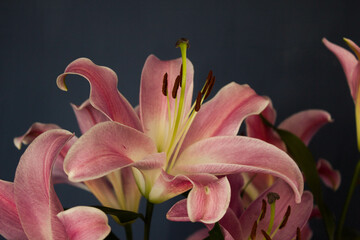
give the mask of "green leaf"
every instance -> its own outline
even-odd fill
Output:
[[[221,230],[219,223],[217,223],[219,222],[215,223],[214,227],[209,231],[209,237],[208,237],[203,240],[224,240],[224,237]]]
[[[289,154],[295,161],[305,176],[306,181],[310,189],[314,196],[315,201],[318,206],[325,224],[329,239],[331,240],[334,239],[335,225],[334,217],[332,213],[326,206],[323,200],[321,189],[321,184],[319,176],[316,168],[316,164],[314,159],[310,151],[304,143],[295,135],[288,131],[280,129],[274,128],[281,138],[285,144],[287,148]]]
[[[109,214],[117,218],[122,225],[130,223],[138,218],[140,218],[143,220],[144,220],[144,216],[140,213],[133,212],[124,210],[115,209],[107,207],[101,206],[92,206],[99,209],[103,211],[104,213]]]

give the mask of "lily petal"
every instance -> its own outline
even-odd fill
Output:
[[[274,146],[263,141],[253,138],[237,136],[222,136],[220,137],[214,137],[199,141],[186,149],[180,156],[172,170],[169,173],[173,175],[179,174],[198,173],[207,173],[221,175],[225,175],[242,172],[254,172],[265,173],[276,176],[283,179],[290,185],[294,192],[296,197],[296,201],[300,202],[304,184],[301,172],[296,164],[286,153]]]
[[[321,158],[321,159],[318,160],[317,165],[317,169],[320,177],[326,186],[333,189],[335,191],[339,188],[341,181],[341,176],[339,171],[338,170],[334,170],[331,165],[327,160]]]
[[[115,122],[104,122],[96,125],[79,138],[69,151],[64,160],[64,168],[70,180],[76,182],[90,180],[104,176],[113,171],[124,167],[129,166],[135,162],[143,159],[150,154],[156,153],[156,147],[151,138],[132,128]]]
[[[15,201],[21,223],[24,230],[29,239],[66,239],[66,233],[63,225],[55,215],[63,210],[60,202],[56,195],[51,178],[51,173],[52,167],[61,149],[73,135],[69,131],[55,129],[57,130],[50,130],[42,134],[33,141],[26,150],[22,156],[18,165],[15,177],[14,185]]]
[[[6,181],[0,180],[0,235],[6,239],[10,239],[17,240],[27,239],[21,224],[17,211],[15,203],[14,194],[14,187],[12,182],[8,182]]]
[[[242,85],[232,82],[224,87],[209,101],[203,105],[194,120],[188,132],[182,147],[184,149],[193,143],[205,138],[216,136],[223,136],[227,135],[234,136],[238,133],[242,121],[248,116],[261,113],[269,103],[268,100],[256,94],[256,92],[247,85]]]
[[[214,223],[220,220],[224,215],[229,205],[230,199],[230,185],[226,177],[218,179],[214,176],[205,174],[198,175],[188,176],[193,185],[193,187],[188,196],[186,200],[186,204],[187,214],[185,214],[182,212],[178,212],[181,208],[184,212],[184,200],[177,203],[171,208],[167,214],[167,219],[175,221],[187,220],[186,215],[188,215],[188,219],[193,222]]]
[[[73,104],[71,104],[72,107],[77,119],[81,132],[84,133],[93,126],[98,123],[106,121],[109,121],[109,118],[91,105],[89,100],[86,100],[81,106],[77,106]]]
[[[356,102],[356,98],[358,90],[359,82],[360,72],[359,70],[355,71],[358,73],[354,74],[353,73],[355,68],[360,68],[360,65],[354,55],[352,54],[347,50],[337,45],[330,42],[325,38],[322,39],[322,40],[325,46],[332,52],[333,52],[338,59],[345,73],[350,90],[354,102]],[[351,43],[348,39],[346,40],[353,49],[354,50],[358,49],[356,45],[352,42]]]
[[[38,122],[34,122],[24,135],[14,138],[14,140],[13,141],[15,146],[20,150],[22,144],[28,145],[29,144],[37,137],[42,133],[49,130],[54,129],[60,129],[60,127],[54,124],[46,124]]]
[[[143,124],[144,132],[154,140],[159,145],[163,145],[164,137],[163,136],[159,137],[159,133],[163,133],[165,128],[167,130],[169,122],[168,117],[167,97],[163,95],[162,91],[164,74],[168,73],[168,93],[171,93],[176,78],[179,74],[182,61],[181,58],[168,61],[162,61],[153,55],[150,55],[147,59],[144,66],[141,77],[140,96],[140,117]],[[185,115],[189,111],[192,99],[193,87],[193,75],[194,71],[192,63],[187,59],[186,87],[185,94],[185,102],[184,109]],[[173,114],[175,106],[175,100],[169,95],[171,114]]]
[[[90,84],[90,95],[89,99],[91,104],[100,111],[110,118],[110,119],[134,128],[140,130],[142,129],[140,121],[131,105],[117,89],[118,80],[115,72],[109,68],[97,65],[87,58],[79,58],[71,63],[67,66],[64,73],[58,76],[57,81],[57,86],[62,90],[67,91],[67,88],[65,84],[65,77],[69,74],[74,74],[79,75],[87,79]]]
[[[95,208],[89,207],[83,207],[75,207],[62,212],[58,213],[58,217],[64,226],[68,236],[70,240],[98,240],[104,239],[109,234],[111,230],[108,224],[108,219],[106,215],[101,211]]]
[[[266,195],[270,192],[277,193],[281,198],[275,202],[275,215],[273,229],[280,225],[282,221],[288,206],[290,205],[291,211],[288,219],[286,225],[275,234],[275,239],[291,239],[296,236],[296,230],[298,226],[301,230],[305,226],[310,216],[313,206],[313,198],[311,193],[306,190],[302,196],[301,203],[296,205],[294,195],[290,187],[283,181],[280,179],[275,182],[273,186],[263,193],[251,204],[249,206],[239,220],[243,230],[243,236],[247,239],[250,235],[254,223],[260,216],[262,208],[262,200],[268,201]],[[264,219],[259,222],[257,229],[256,239],[263,239],[263,236],[260,232],[261,229],[267,231],[270,220],[270,207],[267,207]]]
[[[330,114],[328,112],[321,110],[305,110],[292,115],[281,123],[277,128],[282,129],[289,131],[297,136],[307,145],[308,145],[311,139],[318,130],[327,123],[332,121]]]

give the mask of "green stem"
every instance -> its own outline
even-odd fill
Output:
[[[149,240],[150,238],[150,232],[151,220],[154,206],[155,205],[147,200],[146,212],[144,224],[145,224],[144,229],[144,240]]]
[[[132,225],[130,222],[129,224],[125,224],[124,226],[126,235],[126,239],[128,240],[132,240],[133,239],[132,230]]]
[[[341,239],[343,229],[343,225],[344,225],[348,209],[351,199],[358,181],[360,172],[360,160],[359,160],[356,166],[352,180],[347,196],[346,201],[344,205],[340,220],[339,222],[337,234],[337,239]]]

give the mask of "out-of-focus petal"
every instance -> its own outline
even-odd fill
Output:
[[[339,188],[341,181],[341,176],[339,171],[338,170],[334,170],[331,165],[327,160],[323,159],[319,159],[317,163],[317,170],[319,174],[320,177],[326,186],[333,189],[335,191]]]
[[[209,235],[209,230],[205,228],[201,229],[197,231],[188,237],[186,240],[201,240],[206,239]]]
[[[192,145],[185,150],[177,160],[174,167],[169,173],[173,175],[188,173],[207,173],[221,175],[225,175],[243,172],[256,172],[270,174],[281,178],[289,184],[295,193],[297,203],[301,200],[304,184],[301,172],[295,162],[283,151],[272,145],[260,140],[248,137],[234,136],[223,136],[221,137],[215,137],[202,140]]]
[[[302,111],[292,115],[281,123],[277,128],[282,129],[289,131],[294,134],[298,137],[307,145],[316,132],[323,126],[328,123],[332,121],[331,117],[329,113],[323,110],[316,110],[314,109]]]
[[[352,53],[345,49],[339,46],[328,41],[327,39],[323,38],[322,40],[326,47],[332,52],[333,52],[338,59],[345,73],[352,97],[355,103],[358,90],[359,82],[359,76],[354,76],[353,72],[357,64],[358,65],[359,65],[358,61]],[[348,39],[347,41],[349,43],[350,43]]]
[[[242,200],[240,196],[241,192],[242,189],[244,184],[244,180],[241,174],[232,174],[227,176],[228,179],[231,187],[231,198],[230,202],[229,207],[234,213],[237,217],[240,217],[243,212],[244,206],[243,208]]]
[[[264,124],[264,123],[260,115],[253,115],[246,118],[246,126],[247,136],[263,140],[264,141],[274,145],[283,150],[286,151],[286,147],[285,145],[278,134],[270,127]],[[271,100],[269,98],[269,104],[261,113],[262,116],[268,121],[272,124],[275,125],[276,116],[276,112],[274,108],[273,107]]]
[[[175,99],[172,98],[171,94],[176,78],[180,73],[181,64],[182,62],[181,58],[168,61],[162,61],[153,55],[150,55],[147,59],[144,66],[141,77],[140,96],[140,117],[143,124],[144,132],[154,140],[158,146],[162,146],[166,137],[162,135],[168,131],[168,125],[169,123],[168,116],[167,97],[163,95],[162,91],[164,74],[168,73],[168,90],[169,100],[172,117],[172,120],[174,117]],[[189,111],[192,99],[193,85],[193,75],[194,71],[192,63],[187,59],[186,88],[185,93],[184,116]],[[179,99],[181,89],[180,87],[177,95]]]
[[[108,219],[106,215],[102,211],[95,208],[89,207],[85,207],[81,206],[79,207],[75,207],[59,213],[57,215],[60,220],[64,226],[68,236],[69,240],[99,240],[104,239],[109,234],[111,230],[108,224]]]
[[[0,180],[0,235],[7,239],[20,240],[27,239],[21,224],[17,211],[15,203],[14,194],[14,187],[12,182],[8,182],[6,181]]]
[[[78,182],[98,178],[104,176],[113,171],[132,164],[143,159],[150,154],[155,153],[157,150],[151,138],[132,128],[115,122],[104,122],[96,125],[79,138],[69,151],[64,161],[64,168],[70,180]]]
[[[268,100],[256,94],[254,90],[247,85],[242,85],[232,82],[224,87],[216,94],[214,98],[209,101],[202,106],[196,116],[188,132],[182,147],[185,148],[193,143],[202,139],[214,136],[237,135],[238,131],[243,120],[247,117],[254,114],[258,114],[265,109],[269,102]]]
[[[65,84],[65,77],[69,74],[74,74],[79,75],[87,79],[90,84],[90,95],[89,99],[91,104],[97,109],[102,112],[112,120],[121,123],[139,130],[142,130],[141,123],[134,110],[130,104],[117,89],[118,80],[115,72],[109,68],[97,65],[87,58],[79,58],[68,65],[63,74],[59,75],[57,79],[57,85],[62,90],[67,91],[67,88]]]
[[[66,233],[63,225],[55,215],[63,210],[60,202],[56,195],[51,178],[52,167],[61,149],[73,135],[69,131],[55,129],[57,130],[50,130],[42,134],[32,142],[21,157],[15,176],[14,187],[15,201],[21,223],[24,230],[29,239],[66,239]]]
[[[23,144],[27,145],[29,144],[37,137],[42,133],[49,130],[54,129],[60,129],[60,127],[54,124],[47,124],[36,122],[31,125],[31,126],[24,135],[14,138],[14,140],[13,141],[15,146],[19,149],[21,149],[21,145]]]
[[[82,133],[84,133],[89,129],[96,124],[102,122],[107,121],[110,119],[108,117],[98,110],[96,109],[91,105],[89,100],[86,100],[81,106],[77,106],[73,104],[71,104],[71,105],[76,116],[79,127]]]
[[[295,238],[297,226],[301,230],[308,220],[313,207],[313,198],[311,193],[307,191],[302,195],[301,202],[302,203],[296,204],[293,192],[289,186],[283,181],[280,179],[275,182],[273,186],[259,196],[246,210],[240,219],[240,224],[242,227],[244,239],[245,238],[249,237],[254,223],[260,216],[262,209],[262,202],[263,198],[267,203],[267,193],[272,192],[277,193],[281,198],[275,202],[275,216],[272,231],[281,224],[288,207],[289,205],[291,208],[290,214],[286,224],[282,229],[278,230],[273,239],[290,239]],[[263,239],[263,236],[260,231],[263,230],[267,231],[270,220],[270,207],[268,203],[267,206],[265,216],[258,224],[257,229],[256,239]]]

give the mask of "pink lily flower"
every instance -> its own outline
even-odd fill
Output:
[[[332,121],[330,114],[327,111],[313,109],[299,112],[289,117],[279,124],[278,128],[289,131],[297,136],[307,145],[318,130],[326,124]],[[286,148],[285,144],[278,135],[275,130],[263,123],[262,119],[258,116],[254,115],[255,116],[250,116],[246,119],[247,135],[250,137],[258,138],[276,146],[286,152]],[[273,176],[270,175],[258,174],[256,176],[249,174],[248,175],[244,174],[245,180],[248,181],[251,179],[251,183],[245,189],[250,201],[254,200],[258,195],[268,187],[272,185],[275,180]],[[318,169],[320,177],[326,185],[336,190],[340,186],[341,179],[339,171],[333,170],[330,163],[324,159],[318,160]],[[274,126],[276,118],[276,112],[272,105],[271,100],[270,103],[265,110],[260,114]]]
[[[62,206],[55,192],[51,176],[52,168],[57,158],[60,151],[73,136],[69,131],[58,130],[50,130],[36,138],[25,151],[21,158],[17,168],[14,183],[0,180],[0,234],[7,239],[34,239],[39,240],[44,239],[72,239],[76,240],[95,239],[103,239],[109,234],[110,230],[107,217],[103,212],[97,209],[89,207],[75,207],[64,211]]]
[[[308,191],[304,192],[301,199],[301,203],[296,203],[294,194],[291,188],[283,180],[279,179],[270,187],[265,191],[244,210],[240,196],[240,191],[243,185],[243,180],[240,175],[229,176],[232,189],[232,195],[237,197],[232,199],[232,203],[224,216],[219,222],[225,240],[242,240],[269,239],[278,240],[305,239],[311,239],[311,233],[308,228],[307,222],[311,214],[313,206],[313,199],[312,194]],[[167,218],[174,221],[189,221],[185,205],[175,205],[168,213]],[[201,240],[208,237],[208,231],[213,228],[214,224],[206,224],[207,228],[199,230],[190,236],[187,240]]]
[[[62,149],[54,165],[52,173],[52,179],[54,184],[61,183],[67,183],[92,192],[102,205],[107,207],[137,212],[139,206],[141,195],[136,185],[135,180],[130,169],[121,169],[101,178],[94,180],[75,183],[68,180],[68,177],[63,168],[64,159],[70,147],[76,142],[77,138],[73,137]],[[81,132],[84,133],[93,126],[101,122],[110,120],[103,114],[90,105],[89,101],[87,99],[81,106],[71,105],[76,115]],[[34,123],[25,134],[14,139],[14,143],[17,148],[20,149],[22,143],[26,145],[30,143],[43,132],[53,129],[60,129],[60,127],[54,124]]]
[[[97,179],[120,169],[131,168],[141,193],[152,203],[160,203],[191,189],[188,198],[188,212],[191,221],[201,221],[205,223],[217,222],[225,213],[230,201],[230,186],[227,177],[216,177],[239,172],[260,172],[272,174],[285,180],[292,188],[296,197],[296,201],[300,202],[303,189],[303,178],[296,164],[287,154],[273,146],[257,139],[236,136],[243,119],[252,114],[258,114],[268,105],[268,100],[257,95],[249,86],[231,83],[221,89],[213,99],[203,105],[203,101],[209,94],[215,79],[210,72],[203,90],[198,93],[197,102],[191,105],[193,86],[193,67],[190,61],[186,59],[186,50],[182,45],[183,58],[163,62],[151,54],[146,61],[141,78],[139,114],[140,119],[116,89],[117,79],[115,73],[108,68],[95,65],[90,60],[82,58],[71,63],[57,80],[58,87],[66,91],[64,80],[67,74],[78,74],[86,78],[91,85],[90,102],[95,108],[109,117],[112,121],[97,124],[84,134],[70,149],[64,160],[64,168],[71,181],[79,182]]]
[[[359,63],[360,55],[360,49],[351,39],[344,38],[344,40],[354,53],[355,53],[356,57],[349,51],[337,45],[330,42],[324,37],[322,40],[325,46],[332,52],[333,52],[338,59],[345,73],[350,90],[351,95],[353,99],[355,106],[355,113],[357,133],[358,148],[360,152],[360,97],[359,93],[360,75],[360,61]]]

